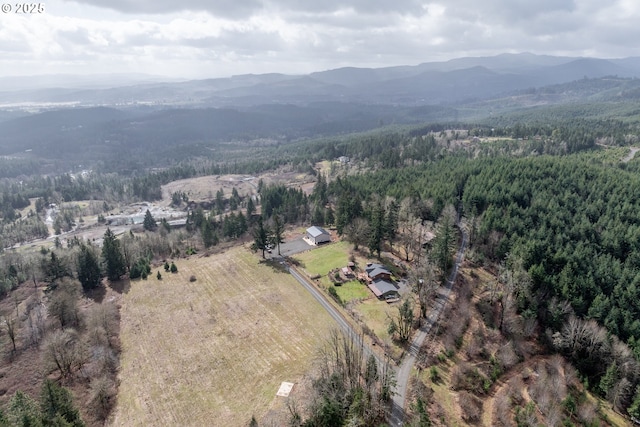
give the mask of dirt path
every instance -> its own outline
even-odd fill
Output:
[[[495,398],[508,384],[511,379],[518,375],[521,375],[525,369],[530,369],[538,363],[539,361],[549,357],[548,355],[537,355],[521,363],[514,366],[497,380],[488,391],[486,400],[483,403],[483,414],[482,425],[487,426],[493,426],[494,410],[494,404]]]

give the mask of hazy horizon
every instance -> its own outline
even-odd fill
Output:
[[[381,67],[443,61],[463,57],[493,56],[503,53],[529,52],[533,54],[576,57],[619,58],[640,56],[640,47],[635,42],[640,34],[637,22],[640,17],[640,5],[626,0],[603,4],[592,0],[520,1],[491,0],[480,4],[466,0],[442,2],[403,0],[394,2],[353,0],[305,4],[288,0],[253,0],[208,2],[200,0],[181,2],[153,1],[53,0],[42,3],[41,12],[29,13],[15,10],[15,3],[0,15],[0,77],[51,74],[87,75],[121,73],[138,73],[185,79],[226,77],[234,75],[276,73],[296,75],[344,67]]]

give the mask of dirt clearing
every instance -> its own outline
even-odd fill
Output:
[[[179,271],[176,275],[161,271],[162,280],[157,281],[155,270],[147,281],[132,282],[130,291],[124,295],[121,312],[122,361],[118,402],[112,424],[117,426],[170,425],[193,426],[211,425],[246,426],[254,414],[258,421],[278,410],[287,410],[276,394],[283,380],[296,384],[291,395],[293,399],[303,389],[298,383],[309,382],[305,375],[312,367],[312,360],[333,324],[329,316],[313,298],[289,275],[259,262],[256,256],[242,248],[235,249],[214,256],[175,261]]]

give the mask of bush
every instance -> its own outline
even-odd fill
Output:
[[[481,416],[482,410],[482,402],[476,397],[467,392],[463,391],[459,395],[459,404],[461,409],[462,415],[463,420],[470,423],[475,423],[479,421]]]
[[[430,369],[429,373],[431,381],[434,383],[438,383],[440,380],[441,379],[440,376],[438,369],[434,366],[433,365]]]
[[[328,289],[328,292],[329,294],[334,300],[340,304],[342,304],[341,298],[340,297],[337,292],[336,288],[334,286],[330,286]]]
[[[177,273],[178,271],[177,267],[173,261],[170,266],[170,272],[173,273]]]

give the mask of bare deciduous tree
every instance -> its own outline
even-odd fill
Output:
[[[105,420],[109,414],[115,402],[116,389],[114,382],[106,376],[102,376],[91,380],[89,398],[89,405],[93,410],[96,417],[101,420]]]
[[[7,334],[11,340],[12,346],[12,353],[15,353],[17,350],[16,345],[17,323],[15,318],[11,316],[3,316],[3,322],[5,326]]]
[[[439,286],[434,266],[428,262],[423,263],[425,264],[414,269],[410,275],[414,291],[418,297],[421,319],[426,319],[428,309]]]
[[[112,345],[109,338],[117,333],[119,313],[118,314],[118,309],[113,302],[105,301],[104,303],[93,305],[88,311],[86,318],[87,330],[90,335],[93,334],[97,340],[95,344],[105,345],[110,347]]]
[[[406,341],[410,338],[413,327],[414,318],[413,307],[409,299],[406,299],[398,308],[398,313],[394,316],[389,316],[388,334],[393,335],[397,333],[398,337],[401,341]]]
[[[48,306],[48,311],[50,315],[58,319],[62,328],[69,327],[77,327],[80,322],[80,312],[77,303],[80,292],[80,282],[70,279],[64,279],[55,291],[50,300]]]
[[[32,345],[38,345],[44,336],[45,330],[45,309],[43,303],[38,303],[30,309],[27,315],[26,322],[27,328],[26,326],[27,341]]]
[[[70,328],[63,330],[57,330],[52,333],[45,339],[43,356],[47,364],[60,372],[61,376],[66,378],[72,376],[75,369],[81,367],[85,360],[83,347],[78,338],[76,331]]]

